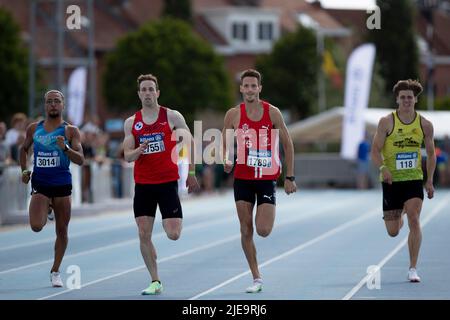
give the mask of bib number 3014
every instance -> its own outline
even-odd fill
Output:
[[[49,168],[58,167],[60,163],[60,158],[58,157],[37,157],[36,160],[36,166],[42,168]]]

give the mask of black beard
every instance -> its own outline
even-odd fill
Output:
[[[57,114],[49,114],[51,113],[48,114],[49,118],[57,118],[61,115]]]

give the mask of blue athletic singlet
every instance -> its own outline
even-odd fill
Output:
[[[56,143],[56,136],[65,136],[65,142],[68,143],[65,133],[66,122],[62,123],[57,129],[51,132],[47,132],[44,128],[44,121],[41,121],[37,126],[33,137],[34,147],[34,164],[32,176],[33,183],[36,184],[46,186],[52,186],[67,185],[72,183],[71,174],[69,169],[70,159]]]

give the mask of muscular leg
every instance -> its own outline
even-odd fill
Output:
[[[37,193],[32,195],[29,208],[29,220],[31,229],[35,232],[40,232],[45,225],[47,221],[47,214],[49,209],[50,199],[42,194]]]
[[[387,231],[390,236],[393,237],[397,236],[403,224],[402,209],[398,210],[396,210],[384,211],[384,219]]]
[[[257,207],[255,222],[256,226],[257,234],[263,237],[267,237],[271,232],[274,224],[275,216],[275,205],[267,203],[263,203]]]
[[[157,256],[155,248],[151,240],[152,233],[154,221],[155,217],[145,216],[136,217],[136,221],[138,228],[139,232],[140,246],[141,253],[147,268],[150,274],[152,281],[159,280],[157,269]]]
[[[182,219],[180,218],[165,218],[167,219],[163,219],[163,227],[166,233],[168,238],[172,240],[176,240],[180,237],[182,226]]]
[[[237,213],[240,222],[241,240],[241,244],[254,279],[260,278],[256,255],[256,248],[254,244],[253,237],[253,228],[252,213],[254,205],[255,204],[240,200],[236,202]]]
[[[71,215],[71,196],[64,197],[57,197],[53,198],[52,204],[55,214],[55,224],[56,238],[54,250],[55,250],[54,263],[52,267],[51,272],[58,272],[66,250],[68,242],[68,227]]]
[[[420,224],[420,214],[422,206],[422,201],[419,197],[407,200],[405,204],[405,209],[408,219],[408,224],[410,230],[408,238],[408,243],[410,258],[410,268],[416,268],[422,237],[421,229]]]

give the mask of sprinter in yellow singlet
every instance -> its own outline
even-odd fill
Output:
[[[383,192],[383,216],[388,234],[393,237],[397,236],[403,224],[403,214],[407,214],[409,229],[408,243],[410,259],[410,267],[408,273],[408,280],[412,282],[420,282],[416,268],[422,237],[419,217],[424,196],[423,189],[423,180],[421,147],[424,142],[427,156],[426,163],[427,176],[425,187],[429,200],[434,196],[433,178],[436,162],[432,123],[415,111],[418,95],[424,90],[419,82],[408,79],[397,82],[393,89],[398,107],[395,111],[380,119],[372,146],[371,155],[373,163],[379,168]]]

